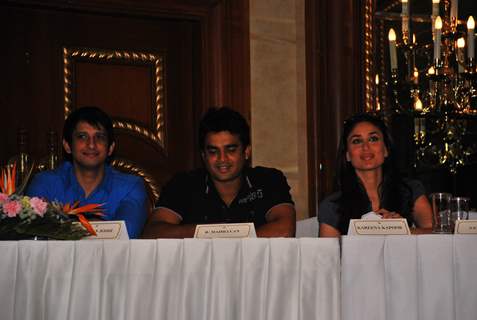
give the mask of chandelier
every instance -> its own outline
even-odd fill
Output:
[[[390,93],[392,115],[404,115],[413,120],[415,151],[415,167],[447,167],[451,173],[455,174],[458,168],[473,162],[472,156],[477,152],[477,145],[472,138],[467,137],[470,122],[477,120],[477,71],[475,57],[475,22],[472,16],[466,17],[466,21],[458,19],[458,0],[432,0],[432,12],[430,16],[432,36],[432,41],[425,43],[418,43],[412,29],[409,0],[401,0],[401,37],[397,36],[396,31],[392,28],[388,31],[390,78],[387,83]],[[387,117],[387,111],[380,109],[379,94],[375,93],[375,110]],[[379,83],[379,79],[376,75],[376,87]]]

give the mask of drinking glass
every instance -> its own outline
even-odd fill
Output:
[[[450,204],[451,214],[451,220],[453,225],[454,225],[456,220],[467,220],[469,215],[470,199],[465,197],[453,197],[451,200]]]
[[[434,193],[430,195],[433,214],[433,224],[432,233],[452,233],[452,224],[451,217],[450,202],[452,195],[448,193]]]

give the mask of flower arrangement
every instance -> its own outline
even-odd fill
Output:
[[[77,240],[89,235],[95,235],[96,233],[84,215],[86,213],[91,213],[98,216],[102,216],[100,211],[101,204],[92,204],[81,207],[78,207],[78,203],[63,205],[57,202],[48,202],[43,199],[36,197],[31,197],[15,194],[15,184],[16,168],[15,164],[3,169],[0,176],[0,240],[14,240],[31,237],[38,237],[62,240]],[[76,223],[72,216],[76,216],[80,223]]]

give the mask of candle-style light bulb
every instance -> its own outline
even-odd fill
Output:
[[[463,37],[460,37],[457,41],[457,59],[458,69],[458,73],[463,73],[464,71],[464,66],[463,68],[464,60],[464,53],[465,41]]]
[[[415,44],[416,44],[416,36],[413,32],[412,43]]]
[[[442,20],[440,16],[437,16],[436,19],[435,24],[435,28],[441,30],[443,25],[442,22]]]
[[[414,110],[417,111],[421,111],[423,110],[423,106],[421,101],[418,96],[414,103]]]
[[[413,76],[414,84],[416,84],[417,86],[419,79],[419,72],[417,68],[415,67],[414,66]]]
[[[396,42],[396,34],[393,28],[392,27],[389,31],[388,36],[389,43],[390,57],[390,62],[391,70],[397,69],[397,61]]]
[[[473,16],[468,17],[467,26],[468,31],[467,32],[468,52],[468,58],[470,59],[474,59],[475,55],[474,40],[474,36],[475,22]]]
[[[434,48],[434,61],[438,60],[440,59],[441,47],[441,39],[442,25],[442,20],[440,16],[437,16],[435,22],[435,29]]]
[[[467,28],[470,29],[474,29],[475,27],[475,21],[473,17],[474,16],[470,16],[468,19],[467,24]]]
[[[435,70],[433,66],[429,67],[427,74],[428,72],[428,75],[434,75],[435,74]]]
[[[378,85],[379,85],[379,76],[377,73],[375,76],[375,84]]]

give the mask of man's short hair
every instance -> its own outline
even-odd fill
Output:
[[[65,121],[63,129],[63,138],[71,147],[73,138],[73,133],[76,127],[79,122],[85,122],[94,127],[98,129],[103,128],[106,132],[108,140],[108,148],[114,141],[114,134],[112,121],[110,117],[103,111],[99,108],[95,106],[86,106],[74,110],[70,113]]]
[[[243,146],[246,147],[250,145],[250,128],[244,117],[239,113],[228,107],[215,107],[209,108],[200,121],[199,130],[199,146],[201,151],[203,151],[205,147],[205,139],[208,133],[216,133],[226,131],[238,135]]]

